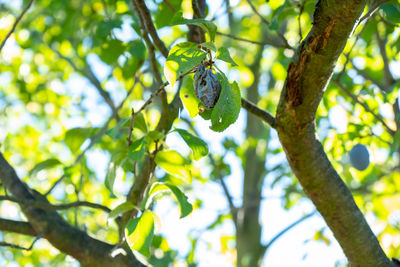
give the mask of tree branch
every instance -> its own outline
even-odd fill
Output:
[[[311,199],[331,230],[341,246],[351,266],[361,266],[388,267],[393,265],[386,256],[378,241],[355,202],[349,190],[333,167],[315,133],[315,115],[325,89],[332,75],[336,62],[356,24],[366,4],[366,0],[341,0],[335,1],[319,0],[314,15],[313,27],[298,49],[296,54],[289,66],[285,85],[282,91],[276,114],[278,135],[290,165],[307,195]]]
[[[265,249],[268,250],[270,247],[272,245],[281,237],[287,232],[302,222],[313,216],[318,212],[316,211],[313,212],[301,218],[300,218],[294,222],[283,229],[276,235],[265,245]]]
[[[378,9],[381,5],[385,3],[391,1],[389,0],[383,0],[379,1],[375,1],[373,5],[371,7],[369,11],[359,20],[358,25],[365,20],[369,19]]]
[[[216,34],[230,38],[234,40],[235,40],[261,46],[269,45],[278,48],[286,48],[294,50],[294,49],[290,47],[286,47],[286,46],[281,44],[281,42],[275,42],[267,40],[262,42],[258,41],[255,41],[239,37],[236,36],[231,34],[224,33],[217,31]]]
[[[77,259],[82,265],[91,267],[106,266],[142,266],[134,257],[130,251],[125,251],[126,255],[119,254],[114,257],[110,255],[114,247],[107,243],[98,240],[91,237],[84,232],[71,226],[63,220],[61,216],[56,211],[48,211],[23,204],[20,204],[22,210],[35,231],[38,233],[43,233],[43,237],[47,239],[52,245],[61,251]],[[5,188],[17,199],[28,202],[39,201],[46,202],[46,198],[38,192],[33,191],[20,181],[14,170],[0,152],[0,179]]]
[[[0,196],[0,201],[5,200],[14,202],[32,207],[38,208],[46,210],[63,210],[68,209],[74,207],[81,207],[83,206],[102,210],[108,213],[111,211],[108,207],[98,204],[86,201],[78,201],[70,203],[60,204],[50,204],[45,202],[35,201],[27,201],[18,199],[14,197],[6,196]]]
[[[134,6],[139,17],[143,18],[144,25],[140,25],[142,29],[146,29],[147,31],[151,36],[155,45],[162,55],[166,58],[168,57],[168,50],[163,42],[159,37],[152,21],[150,12],[149,11],[144,1],[142,0],[132,0],[132,2]]]
[[[37,233],[29,222],[23,222],[0,218],[0,230],[3,231],[11,232],[26,235],[32,236],[36,236],[38,234]]]
[[[260,18],[265,25],[270,26],[270,22],[265,19],[258,11],[251,1],[252,0],[246,0],[255,14]],[[278,36],[283,42],[284,43],[284,47],[289,49],[293,49],[289,44],[287,40],[281,32],[277,31]]]
[[[277,127],[276,126],[276,120],[271,114],[266,111],[259,108],[253,103],[243,98],[241,100],[241,104],[244,109],[263,120],[265,122],[273,128]]]
[[[83,150],[69,167],[75,166],[83,157],[88,150],[92,148],[94,144],[98,142],[105,133],[107,130],[109,125],[113,119],[114,117],[112,114],[103,126],[95,135],[90,138],[90,142],[88,146]],[[138,78],[136,76],[134,84],[128,91],[126,96],[123,101],[121,101],[120,105],[116,108],[117,112],[123,107],[123,105],[133,91],[135,85]],[[52,191],[66,176],[64,173],[48,190],[44,195],[45,196],[49,195]]]
[[[395,132],[394,130],[390,128],[379,114],[377,114],[370,109],[368,105],[361,100],[358,97],[351,93],[351,91],[347,88],[339,81],[335,79],[333,81],[337,86],[357,103],[359,104],[369,113],[377,120],[386,128],[390,135],[394,136]]]
[[[24,15],[28,10],[34,1],[35,0],[30,0],[28,4],[25,7],[21,13],[16,19],[11,29],[7,34],[0,45],[0,53],[3,48],[6,42],[13,32],[15,31],[16,27],[21,20]]]
[[[119,120],[118,111],[113,102],[110,95],[103,87],[98,79],[94,74],[89,65],[85,62],[86,67],[85,69],[81,69],[69,58],[64,56],[57,50],[50,47],[61,59],[63,59],[69,63],[74,70],[82,75],[89,80],[110,108],[113,115],[117,120]]]

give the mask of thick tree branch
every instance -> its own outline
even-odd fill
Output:
[[[82,265],[91,267],[106,266],[141,266],[130,252],[126,251],[127,255],[118,254],[114,258],[111,254],[114,246],[98,240],[91,237],[84,232],[67,224],[57,212],[53,211],[48,211],[30,206],[26,204],[20,204],[21,207],[29,222],[37,233],[43,233],[43,238],[45,238],[55,247],[61,251],[77,259]],[[28,188],[17,176],[14,170],[0,152],[0,179],[5,188],[16,198],[22,201],[47,201],[44,196],[39,193]]]
[[[29,222],[23,222],[0,218],[0,231],[4,231],[16,233],[26,235],[32,236],[36,236],[38,234],[37,233],[33,228]]]
[[[21,13],[16,19],[11,29],[7,34],[3,40],[0,45],[0,53],[3,48],[6,42],[11,35],[15,30],[18,24],[21,20],[22,18],[28,10],[34,1],[35,0],[30,0]]]
[[[341,246],[351,266],[374,267],[388,267],[393,265],[382,250],[378,241],[355,202],[349,190],[333,167],[315,133],[315,114],[326,87],[331,77],[336,62],[356,24],[366,4],[366,0],[341,0],[337,1],[319,0],[314,15],[313,27],[299,48],[289,67],[285,85],[282,91],[276,115],[278,135],[290,165],[307,195],[311,199],[331,230]]]

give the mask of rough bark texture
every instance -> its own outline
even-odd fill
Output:
[[[125,254],[119,254],[114,257],[111,255],[114,248],[114,246],[91,237],[86,233],[66,223],[56,211],[46,211],[41,209],[30,207],[26,205],[21,205],[22,210],[27,218],[33,230],[49,241],[51,244],[62,252],[70,255],[80,261],[83,266],[93,267],[110,266],[144,266],[136,260],[131,252],[125,250]],[[0,152],[0,180],[8,191],[16,198],[27,201],[47,201],[44,197],[37,192],[30,189],[18,178],[14,170]],[[20,225],[19,232],[25,234],[33,234],[28,225]],[[12,230],[7,221],[3,220],[3,225],[8,225],[8,230]]]
[[[356,267],[387,267],[393,264],[386,256],[359,209],[356,205],[350,192],[329,161],[315,133],[315,113],[331,76],[336,62],[365,6],[365,0],[340,1],[320,0],[317,4],[314,16],[314,25],[307,38],[303,41],[289,67],[285,86],[282,92],[276,116],[278,134],[290,165],[305,191],[323,217],[341,246],[351,266]]]

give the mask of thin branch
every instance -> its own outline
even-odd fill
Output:
[[[287,232],[293,228],[300,223],[313,216],[318,212],[316,211],[313,212],[297,220],[282,230],[276,235],[264,246],[266,250],[282,236]]]
[[[111,211],[108,207],[98,204],[86,201],[77,201],[65,204],[50,204],[45,202],[37,201],[29,201],[18,199],[14,197],[8,196],[0,196],[0,201],[1,201],[5,200],[15,202],[24,205],[29,206],[46,210],[63,210],[68,209],[74,207],[79,207],[83,206],[92,208],[96,209],[100,209],[106,212],[110,212]]]
[[[107,130],[109,125],[113,119],[114,117],[112,114],[103,126],[95,135],[90,138],[90,142],[88,146],[83,150],[69,167],[75,166],[83,157],[88,150],[92,148],[95,143],[100,140],[100,138],[104,135]],[[117,111],[121,109],[123,105],[133,91],[135,85],[138,78],[136,77],[134,83],[127,93],[126,97],[124,99],[116,109]],[[48,190],[44,195],[45,196],[49,195],[52,191],[66,176],[64,173]]]
[[[259,16],[263,23],[267,25],[268,26],[270,26],[270,22],[265,19],[258,11],[251,1],[252,0],[246,0],[255,14],[258,16]],[[289,44],[287,40],[281,32],[277,31],[277,33],[280,39],[284,42],[285,48],[293,49]]]
[[[21,20],[24,15],[28,10],[32,4],[34,0],[30,0],[30,1],[25,7],[19,16],[18,16],[11,29],[7,34],[6,36],[0,45],[0,53],[5,44],[8,39],[15,30],[17,25]]]
[[[233,201],[232,197],[226,184],[223,177],[221,175],[217,175],[219,176],[217,177],[220,182],[224,192],[226,198],[229,205],[230,211],[234,223],[237,227],[237,209],[234,204]],[[216,166],[215,162],[214,160],[211,155],[212,154],[209,154],[209,158],[211,163],[215,168]],[[191,124],[190,125],[192,128],[194,130]]]
[[[109,106],[111,109],[112,113],[118,121],[119,119],[118,113],[113,101],[112,100],[110,94],[105,90],[101,84],[101,83],[95,75],[89,65],[85,62],[86,67],[85,69],[81,69],[69,58],[64,56],[57,50],[50,47],[61,59],[63,59],[68,62],[75,71],[81,74],[88,79],[102,97]]]
[[[380,52],[384,65],[384,86],[386,87],[382,88],[386,92],[390,91],[390,88],[395,81],[395,80],[390,70],[389,65],[389,60],[387,55],[386,48],[387,38],[382,39],[378,31],[376,31],[376,37]]]
[[[276,126],[276,119],[271,114],[266,111],[259,108],[253,103],[243,98],[241,100],[241,104],[244,109],[245,109],[249,112],[262,119],[262,120],[268,124],[273,128],[277,127]]]
[[[133,4],[138,14],[138,16],[142,18],[141,23],[144,22],[144,25],[140,25],[142,29],[147,29],[147,31],[151,36],[153,40],[155,45],[164,57],[167,58],[169,53],[168,50],[163,42],[159,37],[152,21],[150,12],[149,11],[144,1],[142,0],[132,0],[132,4]]]
[[[391,1],[389,0],[380,0],[382,1],[377,1],[372,5],[370,9],[359,21],[357,26],[365,20],[370,18],[378,9],[381,5],[385,3]]]
[[[392,136],[395,134],[395,131],[388,126],[381,116],[372,111],[366,103],[365,103],[356,96],[338,80],[333,80],[336,85],[342,90],[357,103],[359,104],[369,113],[377,120],[382,123],[382,124],[388,131]]]
[[[33,241],[30,246],[26,248],[27,247],[23,247],[15,244],[4,242],[0,242],[0,246],[9,247],[16,249],[24,250],[29,251],[33,248],[34,244],[42,237],[36,237]]]
[[[264,46],[266,45],[270,45],[274,47],[281,48],[287,48],[293,50],[293,48],[289,46],[288,48],[286,45],[276,44],[272,42],[265,41],[263,42],[255,41],[239,37],[235,36],[230,34],[224,33],[217,31],[216,34],[223,36],[239,41],[249,43],[256,45]]]

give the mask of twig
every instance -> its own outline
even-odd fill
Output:
[[[133,123],[136,116],[141,112],[149,105],[152,103],[153,98],[160,94],[169,83],[167,82],[165,82],[154,92],[150,95],[149,99],[146,100],[146,101],[135,113],[133,109],[132,108],[130,123],[130,127],[127,139],[127,143],[129,147],[130,146],[132,142],[131,139],[133,128]],[[194,72],[194,71],[196,67],[192,69],[183,74],[182,74],[175,80],[178,81],[182,79],[182,78],[191,73]]]
[[[103,126],[95,135],[90,138],[90,142],[88,146],[83,150],[69,167],[75,166],[83,157],[88,150],[104,135],[107,130],[109,125],[113,119],[114,116],[112,114]],[[134,85],[130,88],[125,98],[116,109],[117,111],[121,109],[123,105],[128,98],[132,92],[136,83],[137,79],[137,77],[136,77]],[[51,192],[66,176],[64,173],[49,189],[44,195],[45,196],[46,196],[51,193]]]
[[[275,242],[283,235],[288,231],[290,230],[297,225],[307,219],[311,217],[317,213],[317,211],[315,211],[299,219],[288,226],[282,230],[276,235],[264,246],[266,250]]]
[[[223,36],[239,41],[249,43],[256,45],[264,46],[266,45],[270,45],[274,47],[280,48],[284,48],[293,49],[292,47],[288,47],[285,45],[278,45],[271,42],[265,41],[263,42],[255,41],[243,38],[235,36],[230,34],[224,33],[217,31],[216,34]]]
[[[386,92],[390,91],[390,87],[395,81],[395,80],[390,70],[389,65],[389,60],[386,52],[386,48],[387,38],[382,39],[378,31],[376,31],[376,37],[380,52],[384,65],[384,88],[381,88]]]
[[[69,58],[64,56],[57,50],[50,47],[61,59],[63,59],[68,62],[75,71],[81,74],[89,80],[111,109],[112,113],[118,121],[119,119],[118,113],[113,101],[112,100],[110,95],[103,87],[100,82],[91,69],[89,65],[85,62],[86,67],[85,69],[81,69]]]
[[[270,26],[270,22],[265,19],[258,11],[251,1],[252,0],[246,0],[256,15],[260,17],[260,18],[263,22],[265,24],[268,26]],[[280,39],[284,42],[285,48],[293,49],[289,44],[287,40],[283,35],[281,32],[277,31],[277,33]]]
[[[336,85],[341,89],[350,97],[357,103],[359,104],[368,112],[377,120],[382,123],[382,124],[388,131],[393,137],[395,133],[395,131],[388,126],[381,116],[375,113],[370,109],[368,105],[359,99],[358,97],[351,93],[351,91],[344,86],[341,82],[335,79],[336,80],[333,80]]]
[[[361,18],[358,23],[357,26],[362,22],[367,19],[369,19],[378,9],[381,5],[391,0],[380,0],[382,1],[378,1],[373,4],[368,12],[362,17]]]
[[[132,0],[132,4],[133,4],[140,19],[141,16],[142,20],[140,20],[142,29],[147,29],[147,31],[151,36],[153,40],[155,45],[164,57],[167,58],[169,53],[168,50],[163,42],[159,37],[152,21],[150,13],[144,1],[142,0]],[[143,21],[145,23],[142,25]]]
[[[228,202],[233,221],[236,226],[237,226],[237,209],[234,204],[232,198],[232,197],[226,184],[223,177],[220,175],[218,175],[218,179],[220,182],[224,192],[226,198]],[[215,168],[216,166],[215,162],[214,160],[210,154],[209,153],[209,158],[211,163]]]
[[[24,15],[28,10],[32,4],[34,0],[30,0],[30,1],[25,7],[19,16],[18,16],[11,29],[7,34],[6,36],[0,45],[0,53],[7,40],[15,30],[17,25],[21,20]]]
[[[243,108],[247,110],[249,112],[260,118],[268,124],[273,128],[277,127],[276,126],[276,120],[271,114],[266,111],[259,108],[253,103],[243,98],[241,100],[241,104]]]
[[[28,248],[24,247],[14,244],[6,242],[0,242],[0,246],[9,247],[16,249],[24,250],[29,251],[33,248],[34,244],[42,237],[36,237],[29,247]]]
[[[6,196],[0,196],[0,201],[1,201],[5,200],[14,202],[32,207],[47,210],[63,210],[68,209],[74,207],[79,207],[83,206],[102,210],[106,212],[110,212],[111,211],[108,207],[98,204],[86,201],[77,201],[69,203],[63,204],[52,204],[40,201],[31,201],[21,200],[14,197]]]

